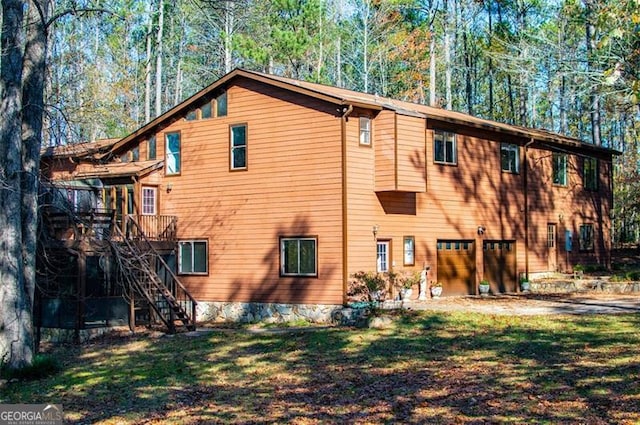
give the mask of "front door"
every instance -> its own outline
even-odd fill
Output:
[[[549,271],[555,271],[558,269],[557,260],[557,231],[556,224],[549,223],[547,227],[548,230],[547,235],[548,261],[548,267]]]
[[[389,272],[389,241],[377,241],[377,272]]]

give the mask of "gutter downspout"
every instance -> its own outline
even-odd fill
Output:
[[[531,137],[531,140],[524,145],[524,165],[523,176],[524,180],[523,185],[524,209],[525,245],[525,277],[528,282],[529,278],[529,217],[528,194],[528,147],[536,141]]]
[[[348,274],[348,224],[347,215],[348,211],[347,202],[348,198],[347,193],[347,133],[346,135],[348,117],[353,111],[353,105],[349,104],[348,106],[342,108],[341,123],[342,167],[342,251],[342,261],[343,289],[342,293],[343,299],[343,304],[347,304]]]

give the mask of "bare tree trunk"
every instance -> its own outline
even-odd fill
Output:
[[[145,112],[145,123],[149,122],[151,118],[151,73],[152,65],[151,67],[152,43],[153,17],[152,18],[151,4],[149,4],[149,18],[146,37],[146,55],[145,78],[145,106],[144,104]]]
[[[156,117],[161,115],[162,111],[162,66],[163,44],[164,11],[164,0],[159,0],[158,9],[159,16],[158,21],[157,39],[156,60],[156,75],[155,98],[155,113]]]
[[[445,101],[447,110],[452,110],[452,69],[450,40],[451,36],[451,19],[452,21],[450,0],[446,0],[445,34],[444,34],[445,78]]]
[[[594,54],[596,47],[596,30],[593,21],[593,4],[592,0],[584,0],[586,11],[586,35],[587,57],[587,72],[590,79],[595,81],[596,79],[590,77],[594,70]],[[598,146],[601,146],[601,133],[600,110],[600,97],[598,91],[598,85],[594,83],[590,89],[589,96],[590,117],[591,125],[592,143]]]
[[[44,96],[46,64],[48,41],[48,30],[46,22],[54,5],[49,3],[53,0],[33,0],[28,9],[26,32],[26,42],[23,63],[22,101],[23,105],[22,124],[22,255],[23,261],[26,297],[32,311],[36,284],[36,266],[35,255],[37,244],[38,204],[39,171],[40,165],[40,151],[42,144],[42,129],[44,110]]]
[[[433,25],[433,18],[429,27],[430,40],[429,53],[430,57],[429,70],[429,106],[436,106],[436,67],[435,46],[436,48],[435,39],[435,33]]]
[[[230,72],[232,69],[232,37],[234,29],[234,19],[235,21],[234,12],[234,6],[232,1],[228,0],[225,2],[224,21],[225,32],[224,35],[224,60],[225,74]]]
[[[21,142],[21,117],[22,103],[21,96],[22,74],[22,37],[25,2],[17,0],[2,0],[2,24],[0,38],[2,60],[0,64],[0,149],[0,232],[0,363],[5,363],[12,368],[24,367],[32,362],[34,350],[31,300],[27,292],[24,279],[21,244],[22,240],[21,205]]]

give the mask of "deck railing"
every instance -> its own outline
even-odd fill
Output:
[[[138,215],[130,214],[125,216],[123,226],[126,237],[136,240],[140,239],[143,233],[149,241],[166,241],[173,242],[177,240],[176,234],[177,232],[177,217],[164,215]]]

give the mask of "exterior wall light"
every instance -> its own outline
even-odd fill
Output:
[[[379,230],[379,225],[375,224],[372,228],[372,232],[374,236],[374,238],[378,236],[377,235]]]

